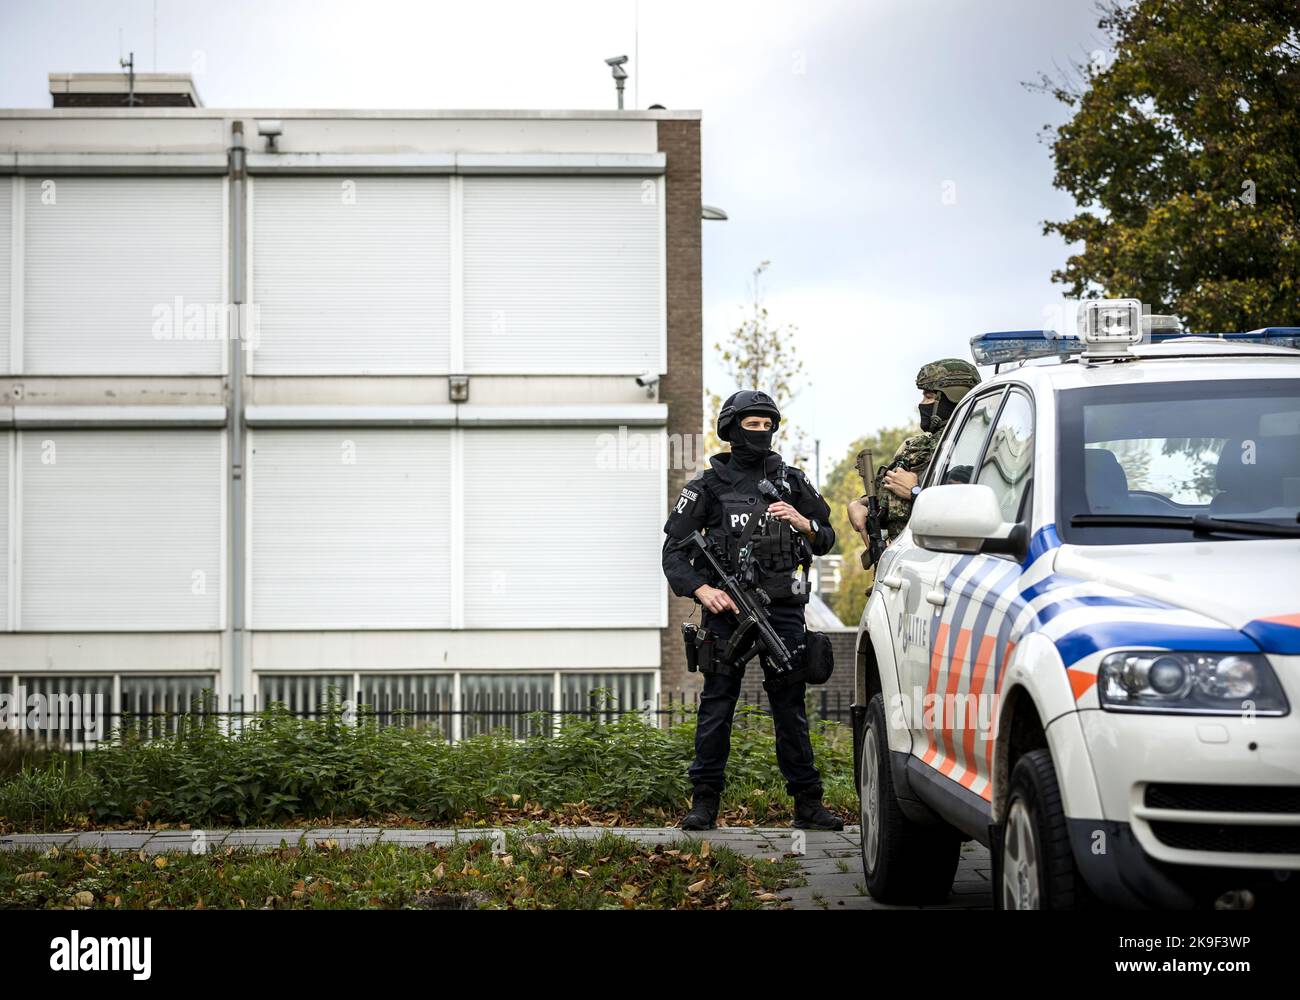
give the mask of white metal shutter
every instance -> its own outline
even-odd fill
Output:
[[[12,478],[11,467],[14,450],[14,432],[0,432],[0,632],[10,629],[9,603],[10,593],[10,541],[11,519],[14,515],[10,501],[10,493]]]
[[[661,370],[664,332],[663,246],[658,181],[633,177],[469,177],[464,179],[464,355],[466,372],[543,373],[636,373]]]
[[[664,583],[660,563],[664,509],[664,480],[661,462],[619,461],[609,442],[617,439],[617,428],[468,429],[464,433],[464,579],[465,627],[473,628],[660,627]],[[661,455],[660,431],[651,431],[655,455]]]
[[[345,429],[253,431],[249,488],[251,500],[251,594],[253,627],[261,629],[441,628],[450,625],[448,561],[452,526],[449,517],[449,432],[429,430]]]
[[[258,177],[253,189],[253,303],[257,306],[260,335],[254,354],[255,370],[261,374],[366,374],[447,373],[449,361],[450,307],[449,179],[430,177]]]
[[[55,430],[18,432],[21,457],[21,601],[19,625],[23,630],[208,630],[221,628],[225,481],[223,432],[215,430]]]
[[[11,289],[13,208],[12,201],[15,185],[12,178],[0,176],[0,372],[12,372],[12,367],[10,347],[11,343]]]
[[[221,374],[225,357],[225,223],[223,179],[214,177],[59,177],[44,182],[27,178],[24,215],[25,313],[23,336],[23,372],[29,374]]]

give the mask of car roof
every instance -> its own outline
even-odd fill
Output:
[[[1300,350],[1259,344],[1229,343],[1213,338],[1181,338],[1176,341],[1135,346],[1124,360],[1087,360],[1074,355],[1063,361],[1032,362],[1005,368],[986,383],[990,385],[1017,382],[1048,390],[1061,390],[1089,386],[1170,381],[1287,378],[1300,378]]]

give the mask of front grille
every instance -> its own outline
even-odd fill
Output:
[[[1300,813],[1300,786],[1253,786],[1153,783],[1145,787],[1144,806],[1160,809],[1221,812],[1248,812],[1273,814]]]
[[[1273,854],[1300,854],[1300,827],[1232,826],[1155,821],[1151,825],[1153,833],[1162,844],[1175,849],[1228,853]]]

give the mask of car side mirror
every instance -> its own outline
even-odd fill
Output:
[[[990,486],[977,484],[951,484],[926,488],[918,496],[914,504],[909,526],[918,545],[928,550],[946,552],[1008,554],[1023,558],[1028,534],[1025,525],[1004,521],[996,496]]]

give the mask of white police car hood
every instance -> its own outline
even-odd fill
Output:
[[[1230,633],[1243,634],[1265,652],[1300,654],[1300,539],[1255,539],[1231,541],[1086,546],[1063,544],[1055,551],[1052,569],[1054,581],[1080,594],[1095,593],[1098,605],[1105,601],[1104,617],[1117,624],[1131,622],[1135,643],[1187,648],[1203,638],[1209,649],[1236,642]],[[1171,641],[1160,642],[1162,627]],[[1130,605],[1124,595],[1138,599]]]

